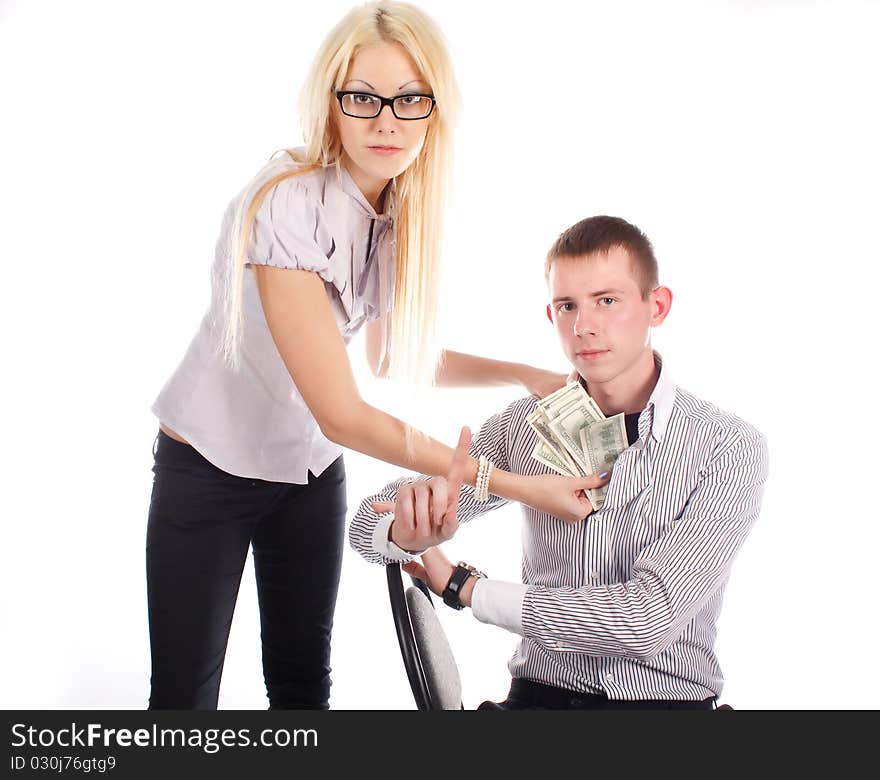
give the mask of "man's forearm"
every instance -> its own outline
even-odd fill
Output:
[[[502,412],[494,415],[484,422],[471,444],[470,453],[471,458],[478,454],[485,454],[496,466],[491,472],[488,501],[478,502],[470,485],[460,490],[460,502],[457,509],[457,518],[461,524],[506,503],[503,493],[510,493],[512,500],[518,500],[518,480],[527,480],[522,475],[518,476],[504,470],[501,466],[508,466],[507,433],[512,406]],[[416,478],[404,476],[388,484],[379,492],[361,501],[349,528],[349,539],[354,549],[368,561],[385,564],[395,560],[406,560],[412,558],[402,550],[396,550],[388,544],[398,545],[388,538],[390,518],[389,514],[395,502],[399,489],[405,484],[419,479],[428,480],[427,474]],[[381,511],[388,508],[389,512],[377,511],[373,508],[374,501]],[[472,459],[473,468],[475,477],[477,462]]]

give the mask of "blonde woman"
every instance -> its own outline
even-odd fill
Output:
[[[454,451],[366,403],[358,393],[345,347],[358,328],[366,326],[368,360],[376,375],[428,377],[443,385],[518,383],[540,396],[562,386],[565,377],[528,367],[444,351],[438,361],[432,347],[438,273],[438,237],[458,94],[442,36],[426,14],[405,3],[379,2],[355,8],[330,33],[316,57],[300,101],[306,146],[273,158],[227,208],[218,240],[210,308],[184,357],[152,407],[160,422],[147,534],[147,572],[152,668],[150,708],[216,708],[228,634],[248,547],[252,544],[260,611],[264,675],[271,708],[324,708],[328,707],[330,637],[339,580],[346,506],[343,446],[422,473],[446,474]],[[591,480],[511,475],[497,466],[488,477],[490,491],[570,520],[586,514],[582,490]],[[463,479],[474,485],[479,465],[468,457]]]

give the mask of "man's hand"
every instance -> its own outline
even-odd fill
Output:
[[[450,466],[447,477],[435,477],[426,481],[422,480],[401,486],[398,491],[395,502],[372,502],[373,511],[383,513],[394,510],[394,518],[390,530],[390,538],[397,546],[406,551],[418,551],[435,546],[451,538],[458,529],[457,512],[465,470],[468,462],[471,443],[471,434],[469,428],[463,427]]]
[[[424,581],[432,592],[441,597],[444,590],[455,568],[439,547],[435,547],[426,551],[421,557],[422,565],[414,561],[402,565],[401,569],[409,574]],[[471,606],[471,597],[476,578],[470,576],[463,586],[458,599],[466,606]]]

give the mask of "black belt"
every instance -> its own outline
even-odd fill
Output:
[[[521,678],[513,678],[508,698],[518,700],[530,706],[550,709],[577,710],[586,709],[689,710],[712,710],[716,696],[703,700],[613,700],[604,695],[591,694],[557,687]]]

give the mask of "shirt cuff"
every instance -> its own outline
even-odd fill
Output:
[[[471,597],[471,606],[474,616],[482,622],[495,625],[522,636],[524,631],[522,623],[522,607],[528,585],[478,578],[474,586]]]
[[[372,543],[373,551],[383,556],[388,559],[404,563],[414,560],[414,555],[406,552],[388,538],[389,530],[394,518],[393,511],[380,516],[375,527],[372,538]]]

